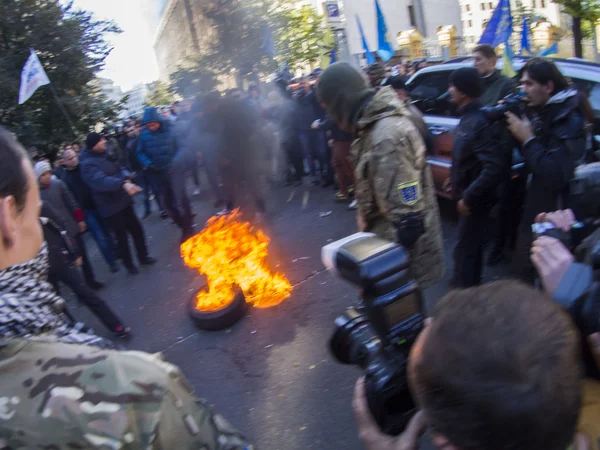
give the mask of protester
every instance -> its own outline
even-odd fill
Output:
[[[513,178],[509,171],[498,188],[499,194],[495,233],[488,259],[488,265],[495,266],[505,258],[504,252],[506,247],[514,249],[516,244],[518,227],[521,218],[526,186],[527,174],[523,173],[520,177]],[[482,105],[487,107],[496,106],[501,100],[517,91],[517,86],[514,80],[503,75],[497,68],[497,56],[493,47],[485,43],[476,47],[473,51],[475,67],[482,78],[484,89],[483,93],[479,100]],[[494,125],[501,130],[502,149],[509,164],[513,162],[513,149],[516,144],[507,129],[503,121],[499,121]]]
[[[81,165],[82,178],[90,188],[98,211],[102,217],[108,221],[116,236],[122,261],[130,274],[136,275],[140,272],[133,262],[128,242],[127,234],[130,234],[134,242],[139,262],[143,265],[152,265],[156,263],[155,259],[149,256],[143,229],[133,209],[131,197],[141,189],[132,183],[124,174],[118,163],[107,158],[106,153],[106,142],[98,133],[89,133],[86,139],[86,149],[82,152]]]
[[[140,135],[137,150],[138,158],[145,169],[150,171],[156,179],[162,206],[182,232],[182,242],[186,240],[193,235],[192,218],[187,199],[178,202],[177,194],[186,195],[174,189],[174,177],[182,175],[173,171],[172,163],[179,149],[171,122],[162,120],[158,112],[155,108],[150,107],[145,110],[142,122],[145,128]]]
[[[60,283],[65,284],[76,294],[80,302],[89,307],[96,317],[116,336],[120,338],[125,338],[129,336],[130,331],[107,304],[92,290],[86,285],[76,268],[82,264],[82,258],[74,238],[60,224],[60,218],[49,204],[44,203],[42,207],[41,216],[45,240],[48,246],[49,258],[49,269],[48,280],[54,287],[57,293],[60,293]]]
[[[371,63],[366,69],[365,72],[369,80],[371,87],[377,89],[381,86],[385,79],[386,79],[385,68],[381,63]]]
[[[479,99],[483,92],[483,83],[477,70],[473,68],[461,68],[451,74],[449,91],[453,103],[458,106],[462,117],[456,129],[452,152],[453,163],[451,177],[452,191],[458,200],[457,209],[460,215],[457,240],[454,250],[454,275],[451,282],[453,286],[465,288],[480,285],[487,225],[490,212],[496,201],[496,188],[506,177],[509,170],[508,162],[502,152],[498,130],[482,111]]]
[[[111,271],[115,273],[119,271],[119,267],[116,261],[115,250],[115,245],[108,225],[98,212],[89,187],[83,180],[80,167],[78,154],[73,150],[65,151],[64,160],[65,171],[62,179],[65,183],[83,211],[88,231],[90,231]]]
[[[43,161],[36,163],[34,168],[35,174],[39,182],[41,199],[52,207],[56,212],[60,218],[61,224],[71,235],[75,237],[81,255],[83,260],[82,268],[86,282],[92,289],[98,290],[103,288],[104,284],[97,281],[90,261],[88,257],[84,241],[82,235],[87,229],[87,224],[85,220],[84,212],[78,204],[66,184],[57,178],[52,178],[49,164]]]
[[[107,442],[117,447],[179,449],[187,448],[228,449],[240,450],[252,448],[246,439],[204,401],[195,397],[178,368],[161,360],[159,355],[102,349],[113,347],[112,343],[93,334],[81,324],[71,324],[59,307],[64,307],[64,300],[54,293],[46,279],[47,265],[47,246],[43,244],[41,227],[39,219],[40,197],[34,173],[23,149],[5,129],[0,128],[0,220],[0,361],[2,369],[0,376],[0,398],[7,399],[2,420],[2,445],[8,448],[83,448],[102,447]]]
[[[414,276],[422,288],[427,288],[442,278],[444,270],[443,249],[439,213],[430,170],[426,163],[426,151],[424,141],[410,119],[408,111],[398,100],[392,89],[387,87],[377,91],[368,87],[363,75],[347,63],[336,63],[327,68],[320,78],[318,88],[320,101],[325,105],[329,114],[343,130],[361,137],[352,143],[351,155],[356,177],[355,194],[358,204],[357,218],[359,230],[372,232],[386,239],[399,242],[410,252]]]
[[[443,449],[530,450],[565,450],[574,442],[580,409],[582,405],[578,334],[567,314],[543,294],[515,281],[502,281],[471,289],[453,291],[439,301],[433,311],[430,324],[420,334],[410,353],[407,370],[409,386],[415,402],[422,409],[398,438],[384,435],[378,428],[369,412],[363,380],[357,382],[353,405],[361,439],[367,450],[392,449],[418,449],[420,436],[428,427],[435,448]]]
[[[339,187],[339,191],[334,196],[335,201],[346,201],[350,200],[354,193],[354,173],[352,165],[350,161],[350,147],[353,140],[352,134],[341,130],[334,120],[329,118],[315,126],[328,132],[329,141],[329,145],[333,148],[331,164],[335,171]]]

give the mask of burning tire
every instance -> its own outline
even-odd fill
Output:
[[[248,307],[243,292],[238,291],[233,300],[222,308],[215,311],[203,311],[196,308],[197,298],[195,292],[191,297],[188,306],[189,314],[199,328],[208,331],[220,331],[233,325],[243,318],[246,313]]]

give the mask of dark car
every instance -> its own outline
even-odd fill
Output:
[[[453,199],[454,195],[449,183],[452,163],[453,131],[460,119],[458,115],[456,106],[452,104],[447,93],[449,76],[454,71],[459,68],[473,66],[473,60],[469,58],[458,62],[452,62],[422,69],[409,79],[407,86],[414,103],[423,112],[425,120],[433,136],[432,152],[427,157],[431,168],[437,193],[441,197]],[[600,142],[600,65],[579,60],[561,59],[555,59],[554,61],[563,74],[570,79],[579,90],[587,94],[593,109],[595,118],[594,129],[596,141]],[[524,165],[516,148],[514,154],[513,177],[521,176]],[[516,58],[514,62],[514,67],[518,72],[525,64],[528,58]],[[498,68],[502,68],[503,61],[499,59]]]

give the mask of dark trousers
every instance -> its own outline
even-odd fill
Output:
[[[78,233],[76,236],[76,241],[79,248],[79,252],[82,258],[83,263],[82,267],[85,279],[88,284],[93,284],[97,282],[90,262],[87,253],[82,233]]]
[[[507,245],[510,250],[515,250],[519,230],[519,226],[522,218],[526,193],[527,177],[523,176],[517,178],[506,180],[500,188],[499,204],[496,234],[493,245],[493,251],[502,251]]]
[[[168,170],[163,170],[152,175],[156,175],[158,186],[158,193],[160,197],[162,206],[170,217],[182,230],[188,230],[191,226],[191,217],[186,217],[186,215],[181,213],[177,201],[177,194],[173,182],[173,178],[171,174]]]
[[[88,230],[92,235],[98,246],[107,264],[112,265],[116,259],[114,249],[114,242],[109,228],[104,219],[99,215],[97,211],[91,210],[85,210],[85,218]]]
[[[328,164],[326,159],[325,148],[324,149],[325,142],[324,133],[318,131],[313,130],[309,131],[301,131],[299,136],[304,158],[307,160],[309,172],[312,177],[317,177],[317,163],[321,178],[325,178],[327,175],[327,168]]]
[[[350,149],[351,141],[335,141],[333,147],[332,164],[335,170],[339,185],[341,194],[347,194],[349,185],[354,185],[354,172],[350,160]]]
[[[192,179],[194,183],[197,188],[200,188],[199,167],[198,160],[196,155],[194,152],[194,156],[191,162],[191,166],[190,168]]]
[[[282,144],[284,148],[285,152],[289,165],[291,165],[294,171],[293,178],[300,180],[304,175],[302,147],[299,136],[290,137],[290,138]]]
[[[223,200],[223,193],[220,185],[219,174],[219,166],[218,159],[216,155],[209,154],[206,151],[203,156],[203,169],[206,175],[208,181],[215,196],[217,201]]]
[[[129,246],[127,234],[130,234],[133,239],[139,261],[147,259],[148,255],[144,232],[142,226],[134,212],[133,208],[131,205],[122,211],[108,218],[116,236],[121,257],[124,265],[128,268],[134,267],[132,258]]]
[[[142,185],[144,198],[145,212],[147,214],[151,212],[151,203],[150,198],[152,194],[154,194],[156,202],[159,208],[159,211],[163,212],[163,208],[158,193],[158,189],[156,179],[152,174],[147,171],[143,171],[140,178],[137,179],[142,181]]]
[[[483,255],[486,238],[486,229],[489,217],[490,209],[484,208],[485,209],[472,211],[470,216],[460,216],[459,220],[457,241],[454,250],[454,276],[452,280],[454,287],[465,288],[479,285],[481,281],[483,260]]]
[[[174,198],[174,205],[177,210],[180,222],[179,226],[184,230],[190,229],[192,225],[192,213],[187,190],[187,185],[186,181],[185,170],[176,170],[172,169],[170,172],[170,180]]]
[[[86,284],[76,267],[70,263],[66,261],[57,264],[54,258],[53,263],[50,268],[49,275],[49,280],[58,292],[59,290],[59,282],[61,282],[71,289],[77,296],[80,302],[88,307],[91,311],[103,324],[108,330],[115,331],[123,324],[110,307],[91,289]]]

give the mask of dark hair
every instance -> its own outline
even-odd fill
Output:
[[[553,95],[567,88],[569,84],[567,80],[553,62],[543,58],[531,58],[525,65],[522,70],[522,74],[527,73],[530,78],[543,85],[547,85],[549,82],[553,82],[554,86],[554,90],[551,95]]]
[[[13,196],[18,210],[21,211],[25,208],[27,193],[29,188],[28,183],[27,176],[23,167],[22,162],[27,156],[26,152],[9,131],[0,125],[0,198],[4,198],[9,196]]]
[[[393,76],[388,79],[387,84],[391,86],[396,90],[406,90],[406,84],[403,77],[399,75],[395,75],[397,76]]]
[[[543,294],[524,284],[514,281],[502,281],[475,288],[450,292],[434,307],[433,318],[419,359],[414,365],[415,393],[433,432],[446,437],[453,445],[464,450],[565,450],[574,438],[581,402],[581,377],[579,336],[567,313]]]
[[[494,48],[491,45],[487,44],[483,44],[476,46],[473,51],[473,55],[475,53],[481,53],[484,57],[489,59],[496,58],[497,58],[497,55]]]

